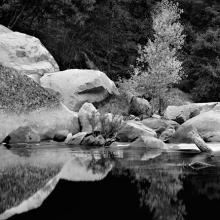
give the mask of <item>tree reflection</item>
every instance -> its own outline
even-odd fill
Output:
[[[156,159],[151,160],[146,163],[142,163],[142,166],[140,161],[130,161],[126,165],[123,161],[123,166],[130,169],[124,169],[124,172],[123,172],[121,167],[121,172],[118,171],[118,175],[119,174],[127,175],[136,186],[138,189],[140,200],[140,207],[144,207],[150,210],[153,214],[153,219],[157,219],[170,220],[174,219],[176,220],[180,220],[184,219],[185,211],[185,206],[182,201],[178,197],[178,193],[183,187],[182,179],[183,177],[183,170],[182,166],[169,168],[166,166],[166,162],[170,159],[165,155],[161,155],[163,156]]]

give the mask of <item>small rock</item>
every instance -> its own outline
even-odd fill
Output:
[[[159,139],[165,142],[169,140],[174,134],[175,133],[175,129],[173,127],[169,127],[171,128],[168,128],[164,131],[163,131],[159,137]]]
[[[104,146],[106,141],[105,140],[102,135],[100,135],[95,138],[95,143],[93,143],[97,146]]]
[[[130,114],[132,114],[136,116],[146,115],[146,117],[150,117],[152,114],[152,108],[148,101],[145,99],[133,96],[130,102],[129,113]]]
[[[92,135],[88,135],[90,136],[86,136],[81,143],[81,145],[88,146],[95,146],[95,141],[96,141],[94,136]]]
[[[53,138],[54,141],[59,142],[64,142],[67,137],[68,133],[68,131],[66,130],[61,131],[57,132]]]
[[[27,126],[23,126],[25,127],[20,127],[17,129],[13,131],[5,138],[3,142],[7,144],[16,143],[36,143],[40,142],[41,139],[39,134],[34,130],[31,128]]]
[[[80,145],[84,138],[87,134],[87,132],[80,132],[72,136],[72,134],[68,134],[67,139],[66,137],[65,143],[69,145]]]
[[[99,115],[100,115],[97,110],[93,105],[94,104],[89,103],[85,103],[80,109],[78,114],[80,123],[82,128],[82,132],[92,133],[94,130],[98,130],[99,122]]]

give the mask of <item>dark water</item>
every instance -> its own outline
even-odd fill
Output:
[[[220,219],[220,154],[217,150],[212,157],[206,154],[199,154],[193,150],[167,152],[153,151],[146,151],[146,149],[139,149],[117,148],[109,150],[97,149],[91,150],[78,148],[72,149],[64,147],[39,146],[34,149],[26,148],[11,150],[8,156],[4,148],[0,152],[6,155],[2,161],[8,161],[7,158],[13,158],[13,162],[9,162],[8,166],[19,163],[51,165],[58,163],[62,164],[63,167],[60,172],[60,179],[55,188],[45,200],[40,207],[21,214],[12,216],[10,219],[53,219],[104,219],[108,218],[121,219],[175,219]],[[0,165],[4,168],[0,161]]]

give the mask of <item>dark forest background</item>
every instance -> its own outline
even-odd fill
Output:
[[[105,72],[112,80],[116,81],[122,78],[130,78],[132,71],[132,65],[136,65],[136,60],[138,53],[138,44],[146,45],[148,38],[152,38],[153,33],[151,25],[151,12],[157,0],[0,0],[0,23],[10,28],[15,31],[23,32],[38,37],[55,58],[59,65],[61,70],[72,68],[87,68],[98,69]],[[178,0],[180,7],[184,10],[181,19],[186,37],[185,44],[180,57],[183,62],[185,74],[178,87],[185,92],[190,93],[193,97],[194,101],[200,102],[213,101],[219,101],[220,97],[220,4],[219,0]]]

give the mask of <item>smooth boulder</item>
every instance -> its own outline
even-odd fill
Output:
[[[205,112],[187,121],[178,128],[171,140],[171,142],[186,142],[187,140],[187,135],[186,135],[190,127],[192,127],[196,129],[201,137],[207,142],[220,142],[220,111],[216,111],[210,110],[212,111]]]
[[[215,108],[218,104],[218,102],[212,102],[208,103],[194,103],[185,105],[177,106],[168,106],[165,111],[164,113],[164,117],[169,120],[173,120],[179,123],[179,124],[183,124],[186,121],[200,114],[201,113],[209,111]]]
[[[18,129],[14,130],[5,138],[3,142],[7,144],[24,143],[36,143],[40,142],[41,139],[39,134],[34,130],[31,128],[27,126],[23,126],[25,127],[19,127]]]
[[[149,136],[145,136],[143,135],[141,136],[136,140],[129,145],[129,147],[134,147],[138,148],[140,147],[144,147],[148,149],[160,149],[164,150],[168,149],[165,143],[162,141],[154,137]]]
[[[146,99],[133,96],[130,101],[129,112],[129,114],[137,116],[148,117],[152,116],[153,113],[152,108],[150,104]]]
[[[13,31],[6,27],[2,25],[0,25],[0,35],[3,34],[13,32]]]
[[[142,123],[137,121],[127,121],[118,132],[117,137],[118,140],[124,142],[128,142],[133,141],[139,137],[142,136],[146,136],[157,137],[157,136],[156,132],[152,129],[146,126]]]
[[[41,84],[43,87],[52,89],[59,92],[62,96],[64,104],[70,109],[74,111],[79,111],[82,105],[87,102],[92,103],[97,103],[102,101],[110,95],[117,95],[118,91],[113,81],[108,78],[106,74],[100,71],[94,70],[72,69],[48,74],[45,74],[40,80]]]
[[[99,114],[97,110],[93,105],[94,104],[88,103],[84,103],[82,107],[80,109],[78,114],[79,118],[79,122],[81,127],[81,131],[84,132],[91,133],[98,129],[99,119]]]
[[[177,122],[170,120],[163,119],[157,118],[149,118],[142,120],[142,123],[146,126],[152,129],[159,135],[163,132],[168,128],[174,128],[176,130],[178,128],[179,124]]]
[[[44,75],[44,73],[56,72],[60,70],[56,62],[52,56],[48,51],[42,44],[38,38],[18,32],[13,32],[6,28],[0,27],[0,65],[17,71],[18,74],[25,74],[29,76],[34,80],[39,81],[40,77]]]

